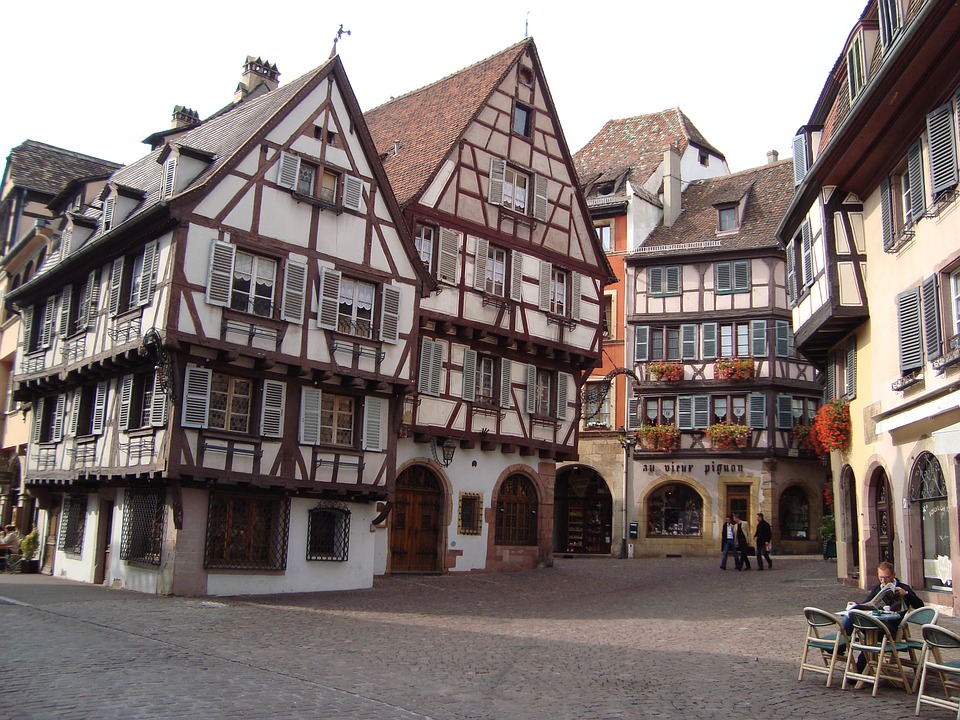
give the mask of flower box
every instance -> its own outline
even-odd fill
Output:
[[[810,441],[818,455],[825,455],[833,450],[845,451],[849,449],[851,437],[851,422],[849,404],[845,399],[832,399],[818,410],[811,427],[810,434]]]
[[[647,364],[647,369],[650,375],[656,380],[673,383],[678,382],[683,379],[684,369],[683,364],[672,362],[653,362]]]
[[[635,433],[638,446],[644,450],[663,452],[671,452],[678,447],[680,436],[680,430],[673,424],[664,424],[662,425],[642,425]]]
[[[728,359],[722,358],[715,361],[715,378],[722,380],[744,380],[752,378],[755,372],[755,363],[752,358],[736,359]]]
[[[706,435],[710,440],[712,450],[742,449],[748,446],[751,435],[751,430],[749,426],[729,423],[718,423],[709,426],[706,430]]]

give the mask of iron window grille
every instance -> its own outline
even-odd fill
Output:
[[[123,516],[120,556],[122,560],[159,566],[161,560],[162,540],[164,532],[165,518],[164,491],[158,490],[131,490],[126,493]]]
[[[348,560],[350,522],[351,512],[341,503],[321,502],[308,513],[308,538],[306,560],[311,561],[335,561],[344,562]]]
[[[538,499],[532,481],[521,475],[514,475],[505,480],[499,492],[497,500],[497,513],[495,533],[495,541],[497,545],[511,545],[528,546],[537,544],[537,509]]]
[[[463,535],[480,535],[482,530],[482,495],[474,493],[463,493],[460,497],[459,533]]]
[[[85,525],[87,500],[87,495],[70,495],[65,500],[58,544],[58,548],[70,555],[79,557],[82,553],[82,549]]]
[[[211,493],[208,509],[204,562],[205,569],[274,570],[285,570],[289,525],[290,502],[288,498],[259,496],[228,493]]]

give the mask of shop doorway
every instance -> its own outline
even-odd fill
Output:
[[[874,524],[877,529],[878,557],[878,562],[894,562],[894,546],[895,540],[894,517],[892,503],[892,496],[889,479],[884,470],[880,469],[877,473],[875,479],[875,493]]]
[[[391,562],[391,572],[438,572],[442,569],[440,565],[440,534],[443,494],[439,479],[427,466],[415,465],[405,470],[398,476],[394,505],[391,515],[390,538]]]
[[[555,488],[554,553],[609,554],[611,549],[612,523],[612,496],[606,483],[600,475],[591,468],[576,466],[564,469],[558,474]]]

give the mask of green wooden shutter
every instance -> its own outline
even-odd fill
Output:
[[[898,326],[901,374],[906,374],[922,367],[923,363],[923,346],[921,332],[920,287],[898,294]]]
[[[922,299],[924,342],[925,349],[928,359],[934,360],[942,356],[942,337],[941,330],[938,285],[936,275],[931,275],[922,283]]]
[[[926,120],[930,157],[931,193],[935,199],[940,193],[951,188],[957,184],[958,176],[957,156],[955,134],[953,119],[953,104],[948,102],[928,114]]]

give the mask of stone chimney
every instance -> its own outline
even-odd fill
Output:
[[[276,66],[258,57],[247,56],[244,66],[244,71],[240,82],[235,90],[234,102],[240,102],[251,96],[255,97],[259,95],[276,89],[279,84],[279,72]]]
[[[177,129],[189,127],[200,123],[200,119],[197,111],[180,105],[176,105],[173,111],[172,118],[171,129]]]
[[[778,151],[774,150],[767,151],[767,164],[772,164],[778,162],[779,156]]]
[[[664,154],[663,199],[663,227],[672,227],[681,212],[681,179],[680,156],[676,146],[671,146]]]

